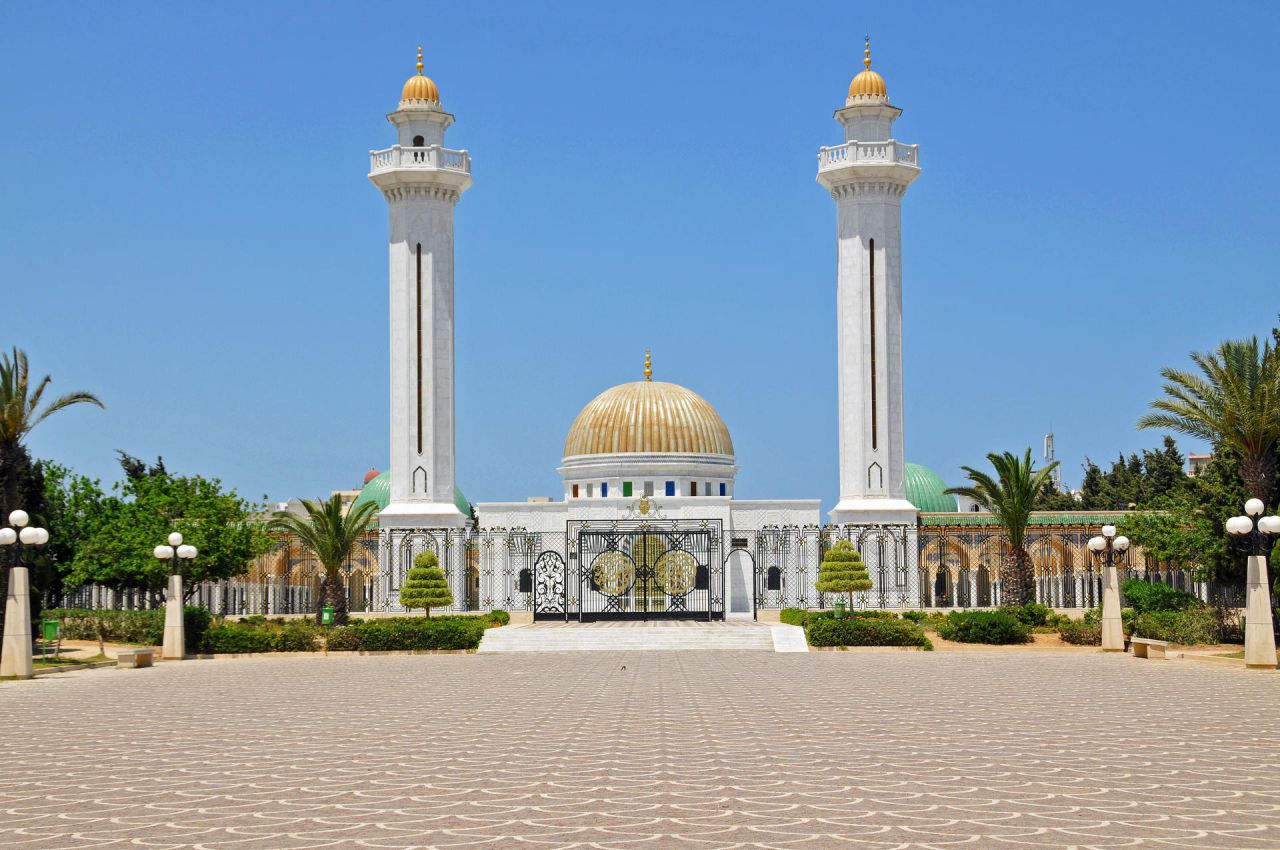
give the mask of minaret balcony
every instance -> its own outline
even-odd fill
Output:
[[[464,150],[451,150],[438,145],[419,147],[405,147],[397,145],[387,149],[370,152],[371,163],[369,177],[375,184],[384,189],[392,185],[415,184],[444,184],[464,192],[471,184],[471,162],[469,153]]]
[[[901,180],[908,183],[918,175],[920,170],[918,145],[903,144],[891,139],[877,142],[853,141],[837,146],[820,148],[818,159],[818,181],[826,185],[865,178],[879,179],[888,178]]]

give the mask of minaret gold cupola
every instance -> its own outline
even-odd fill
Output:
[[[440,97],[438,88],[432,79],[424,75],[423,71],[424,67],[422,47],[419,44],[416,65],[417,73],[409,78],[402,89],[401,105],[422,106],[433,105],[439,109]]]
[[[855,76],[849,86],[846,105],[868,102],[888,102],[886,83],[879,73],[871,70],[871,58],[870,39],[869,35],[865,38],[864,51],[864,70]]]

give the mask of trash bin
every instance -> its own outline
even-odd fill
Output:
[[[49,642],[57,642],[60,638],[60,621],[50,619],[42,621],[42,639]]]
[[[333,624],[334,610],[332,607],[327,606],[322,608],[321,613],[321,624],[327,626]]]
[[[834,614],[836,619],[843,619],[846,615],[846,603],[843,601],[836,601],[834,604]]]

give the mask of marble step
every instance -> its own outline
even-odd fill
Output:
[[[628,628],[511,626],[487,631],[478,652],[597,651],[611,651],[747,650],[774,651],[775,644],[770,628],[763,626],[656,627]]]

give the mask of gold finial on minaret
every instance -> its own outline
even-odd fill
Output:
[[[864,67],[869,70],[871,66],[871,59],[870,38],[869,34],[865,36],[864,57]]]
[[[417,49],[417,62],[416,67],[419,75],[422,75],[424,67],[423,60],[423,50],[422,45],[419,45]]]
[[[651,382],[652,373],[651,360],[651,354],[649,349],[646,349],[645,358],[645,364],[644,373],[646,382]]]

